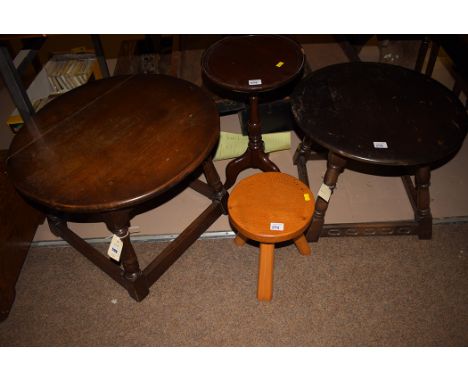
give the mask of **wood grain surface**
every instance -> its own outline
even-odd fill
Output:
[[[264,243],[275,243],[297,238],[306,228],[310,222],[314,209],[314,196],[308,187],[299,180],[287,174],[275,172],[266,172],[253,175],[242,180],[234,187],[228,201],[228,209],[231,222],[240,233],[246,237]],[[282,230],[271,230],[271,223],[279,223],[283,225]]]
[[[53,101],[41,110],[14,138],[8,154],[7,170],[17,189],[31,199],[53,209],[68,212],[93,212],[133,206],[162,193],[197,168],[213,149],[219,138],[219,119],[214,102],[202,89],[186,81],[163,75],[142,75],[116,77],[93,82],[69,92]]]

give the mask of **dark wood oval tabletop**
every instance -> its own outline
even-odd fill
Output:
[[[98,212],[133,206],[158,195],[179,182],[199,166],[215,146],[219,137],[219,118],[214,102],[202,89],[186,81],[163,75],[140,75],[114,77],[88,83],[61,96],[47,105],[23,127],[15,137],[10,147],[7,162],[7,171],[17,189],[29,198],[46,206],[60,211],[77,213]]]
[[[299,126],[307,136],[326,148],[345,157],[368,163],[397,166],[402,165],[418,165],[431,163],[449,156],[458,150],[466,134],[468,126],[467,114],[462,104],[452,92],[437,81],[417,72],[390,64],[363,62],[332,65],[316,71],[303,80],[298,86],[292,96],[292,109]]]
[[[220,40],[208,48],[204,53],[202,59],[202,69],[205,76],[217,85],[233,91],[247,93],[264,92],[282,87],[296,78],[301,73],[305,59],[302,47],[290,37],[278,35],[244,35],[242,36],[230,36]]]

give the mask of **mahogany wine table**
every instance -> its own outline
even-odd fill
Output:
[[[300,45],[289,37],[275,35],[248,35],[246,36],[233,36],[227,37],[211,45],[204,53],[202,59],[202,71],[205,78],[213,85],[222,90],[247,96],[249,98],[250,108],[248,127],[249,144],[244,154],[230,162],[226,169],[226,189],[230,188],[235,182],[239,173],[248,168],[257,168],[263,171],[279,171],[278,167],[268,158],[264,151],[264,145],[261,134],[261,126],[258,103],[260,94],[271,93],[289,84],[301,74],[305,59],[304,53]]]
[[[432,221],[429,191],[430,173],[432,166],[440,166],[458,151],[465,137],[468,126],[467,115],[462,104],[454,94],[438,82],[418,72],[389,64],[356,62],[328,66],[309,75],[296,89],[292,97],[292,108],[294,116],[305,137],[296,152],[294,161],[298,168],[299,178],[308,184],[306,161],[315,158],[310,146],[317,143],[328,151],[328,161],[323,183],[317,196],[314,215],[306,237],[311,241],[317,241],[319,236],[417,234],[420,239],[430,239],[432,235]],[[324,220],[330,197],[336,185],[339,174],[352,162],[373,166],[377,171],[391,169],[400,174],[415,214],[415,221],[359,223],[324,225]],[[410,176],[415,175],[415,185]]]
[[[227,214],[227,194],[212,163],[210,155],[219,138],[219,117],[214,103],[204,91],[189,82],[163,75],[136,75],[110,78],[89,83],[67,93],[48,104],[23,127],[15,137],[9,150],[7,170],[17,190],[32,204],[46,213],[51,231],[65,240],[125,288],[135,300],[140,301],[149,293],[149,288],[178,257],[222,214]],[[142,271],[129,237],[130,218],[160,203],[159,198],[184,180],[188,182],[200,167],[204,171],[208,184],[194,179],[190,186],[212,199],[211,205],[196,219]],[[120,259],[114,260],[96,250],[67,227],[67,221],[94,222],[102,221],[122,242]]]

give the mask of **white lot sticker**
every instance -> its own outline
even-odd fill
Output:
[[[275,231],[284,231],[284,223],[272,223],[274,222],[270,223],[270,230]]]
[[[248,81],[249,85],[260,85],[262,84],[262,80],[260,79],[252,79]]]
[[[384,149],[388,148],[388,146],[386,142],[373,142],[374,148],[386,148]]]
[[[332,192],[332,191],[329,186],[323,183],[322,184],[317,195],[321,198],[327,202],[328,202],[331,196]]]
[[[113,259],[116,261],[119,261],[123,245],[122,241],[119,237],[114,234],[110,243],[107,254]]]

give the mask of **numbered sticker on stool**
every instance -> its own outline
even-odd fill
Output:
[[[123,242],[122,241],[119,237],[114,234],[111,241],[107,254],[113,259],[116,261],[120,261],[120,257],[122,250],[123,246]]]
[[[250,79],[252,80],[248,80],[249,85],[260,85],[262,84],[262,80],[260,79]]]
[[[274,222],[270,223],[270,230],[275,231],[284,231],[284,223],[272,223]]]

